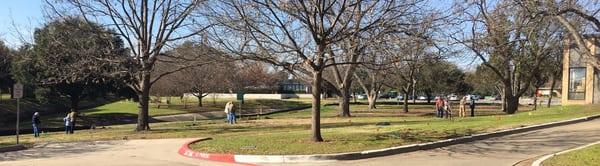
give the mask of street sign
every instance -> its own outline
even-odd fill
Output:
[[[19,99],[23,97],[23,85],[19,83],[15,84],[14,83],[13,92],[13,98]]]
[[[19,138],[20,124],[19,126],[20,120],[20,100],[23,96],[23,85],[19,83],[13,85],[13,98],[16,98],[17,100],[17,111],[16,128],[16,143],[19,144]]]

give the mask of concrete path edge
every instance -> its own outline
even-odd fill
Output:
[[[424,143],[407,145],[374,150],[369,150],[357,152],[353,152],[330,154],[298,155],[247,155],[225,154],[216,154],[194,151],[189,146],[190,144],[213,139],[211,138],[205,138],[192,141],[185,144],[179,149],[179,154],[193,158],[216,161],[235,163],[290,163],[313,162],[331,162],[341,160],[354,160],[392,155],[417,151],[432,149],[481,140],[496,137],[542,129],[578,123],[600,118],[600,115],[591,116],[541,124],[515,128],[486,133],[472,135]]]
[[[24,145],[20,144],[16,145],[13,145],[4,147],[0,147],[0,153],[8,152],[17,151],[23,150],[27,149]]]
[[[544,161],[549,159],[555,156],[567,153],[573,151],[582,149],[595,145],[600,144],[600,141],[581,146],[575,148],[569,149],[555,153],[549,154],[542,157],[534,161],[531,166],[541,166]]]

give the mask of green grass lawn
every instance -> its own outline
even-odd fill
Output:
[[[504,129],[568,119],[585,116],[600,114],[600,109],[590,106],[571,106],[567,107],[556,107],[528,112],[523,112],[512,115],[497,115],[451,120],[437,119],[429,117],[357,117],[349,119],[345,118],[322,118],[322,132],[325,142],[321,143],[314,143],[309,140],[310,136],[308,119],[301,121],[283,117],[279,122],[283,129],[275,128],[268,130],[248,130],[244,128],[220,135],[214,135],[212,140],[201,142],[193,145],[193,148],[202,151],[211,152],[245,154],[303,154],[347,152],[376,149],[409,144],[426,142]],[[391,126],[376,126],[376,122],[390,122]],[[325,113],[332,110],[325,109]]]
[[[542,165],[547,166],[591,166],[596,165],[596,166],[600,165],[600,143],[586,148],[570,152],[550,158],[550,159],[543,162]]]

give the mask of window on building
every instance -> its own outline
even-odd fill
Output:
[[[585,98],[585,91],[586,87],[585,83],[586,75],[586,68],[584,67],[577,67],[575,68],[570,68],[569,71],[569,84],[568,95],[568,99],[573,100],[584,100]]]

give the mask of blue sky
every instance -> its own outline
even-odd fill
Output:
[[[0,39],[6,42],[8,46],[13,47],[19,46],[22,40],[20,36],[23,36],[24,40],[31,40],[31,34],[34,28],[38,27],[43,23],[42,4],[43,0],[2,0],[0,6]]]
[[[32,42],[32,34],[34,29],[41,26],[45,21],[42,8],[45,1],[43,0],[1,0],[0,9],[0,40],[4,41],[9,47],[15,48],[21,45],[23,41],[28,42]],[[470,70],[478,64],[476,61],[473,65],[473,58],[462,58],[457,57],[448,59],[456,64],[462,69]],[[452,2],[451,0],[429,0],[429,6],[439,9],[447,9],[451,6]]]

